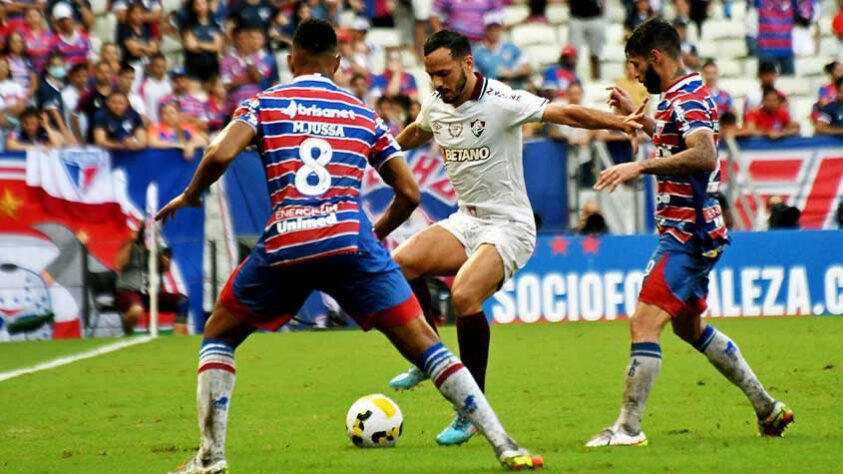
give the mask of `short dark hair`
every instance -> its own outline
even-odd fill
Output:
[[[768,95],[773,94],[780,98],[780,94],[775,88],[771,87],[765,87],[762,92],[762,98],[766,98]]]
[[[122,75],[125,73],[130,73],[128,72],[134,73],[136,72],[134,68],[130,65],[126,63],[122,63],[118,75]]]
[[[824,66],[823,71],[824,69],[824,73],[829,75],[833,73],[834,69],[839,63],[836,61],[832,61]]]
[[[149,61],[151,62],[160,59],[162,59],[166,61],[167,58],[163,54],[159,52],[149,56]]]
[[[293,44],[296,49],[314,55],[321,55],[329,53],[336,53],[338,49],[338,43],[336,33],[332,25],[325,20],[317,19],[309,19],[300,23],[293,37]]]
[[[759,63],[758,70],[758,76],[761,76],[762,74],[775,73],[779,73],[775,63],[767,61],[763,62]]]
[[[441,30],[427,37],[423,49],[424,57],[441,48],[445,48],[449,50],[453,58],[460,59],[472,54],[470,42],[466,36],[451,30]]]
[[[836,79],[835,82],[835,88],[838,89],[843,85],[843,77]]]
[[[69,75],[73,75],[79,73],[77,72],[88,70],[88,64],[86,63],[79,63],[72,66],[69,72]]]
[[[737,117],[732,111],[727,111],[720,115],[719,122],[720,126],[728,126],[737,125]]]
[[[366,75],[359,73],[355,73],[351,78],[349,82],[352,83],[358,80],[362,79],[367,82],[367,85],[369,83],[369,79]]]
[[[31,106],[24,109],[21,113],[19,117],[21,121],[27,117],[34,117],[40,120],[41,112],[37,107]]]
[[[115,88],[108,94],[107,98],[109,99],[112,97],[119,95],[124,97],[128,99],[128,95],[120,90]]]
[[[633,32],[626,43],[625,52],[627,56],[637,56],[646,57],[651,50],[655,49],[660,51],[674,59],[678,59],[681,54],[681,43],[678,33],[675,28],[666,21],[660,18],[652,18],[639,25]]]
[[[703,65],[702,67],[703,69],[707,67],[712,66],[717,67],[717,66],[716,62],[712,59],[708,59]]]

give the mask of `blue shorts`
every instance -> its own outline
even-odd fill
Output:
[[[722,248],[709,256],[704,256],[702,251],[696,248],[693,243],[683,244],[670,235],[660,236],[659,245],[648,263],[642,288],[638,301],[659,307],[673,316],[702,314],[706,310],[709,279],[708,275],[722,254]]]
[[[364,330],[397,326],[423,315],[420,307],[401,271],[380,243],[369,245],[357,252],[332,256],[296,265],[284,266],[270,266],[267,262],[260,242],[248,257],[230,276],[220,296],[219,303],[234,314],[240,320],[254,327],[276,331],[295,315],[312,291],[319,290],[331,295]]]

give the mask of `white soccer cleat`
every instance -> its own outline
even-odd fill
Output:
[[[224,459],[206,463],[197,457],[194,457],[184,465],[179,466],[178,470],[168,474],[224,474],[228,473],[227,461]]]
[[[610,446],[644,446],[649,443],[646,436],[642,431],[635,435],[629,435],[618,429],[611,427],[605,429],[588,441],[585,446],[588,448],[592,448]]]

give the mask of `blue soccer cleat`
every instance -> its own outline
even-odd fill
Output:
[[[460,445],[466,442],[478,431],[475,425],[465,417],[461,415],[457,415],[449,426],[436,436],[436,442],[440,445],[446,446],[455,445]]]
[[[399,374],[389,381],[388,385],[392,388],[398,390],[408,390],[412,389],[429,377],[422,371],[422,370],[415,366],[411,366],[411,368],[406,371]]]

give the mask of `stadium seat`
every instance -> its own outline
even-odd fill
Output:
[[[531,24],[517,25],[511,29],[511,41],[521,48],[529,45],[542,44],[556,45],[558,42],[556,35],[556,30],[553,26],[544,24]]]
[[[716,58],[721,59],[726,58],[731,59],[742,58],[746,56],[746,47],[745,40],[741,39],[723,39],[716,41],[702,41],[697,43],[698,52],[701,58]]]
[[[816,76],[824,76],[825,74],[823,70],[824,66],[832,60],[828,57],[824,56],[814,56],[810,57],[797,57],[795,67],[799,77]]]
[[[512,5],[504,8],[503,14],[504,16],[504,25],[509,26],[517,25],[523,22],[529,15],[529,8],[525,5]]]
[[[726,78],[719,81],[719,86],[724,90],[730,93],[734,98],[744,98],[748,91],[758,89],[759,85],[756,79],[743,77],[741,78]]]
[[[181,42],[168,35],[164,35],[162,39],[160,48],[162,53],[167,56],[172,55],[179,54],[183,51],[183,47]]]
[[[599,82],[589,82],[585,84],[583,102],[591,104],[601,104],[602,106],[606,106],[606,100],[608,96],[608,92],[606,88],[614,84],[610,82],[597,81]]]
[[[568,44],[569,40],[569,25],[559,25],[557,32],[557,37],[561,51],[562,46]]]
[[[729,20],[709,20],[704,24],[703,31],[703,36],[705,41],[710,41],[725,38],[744,38],[744,30],[743,25],[737,23]]]
[[[545,14],[549,22],[554,25],[559,24],[567,23],[569,18],[569,8],[567,5],[559,4],[549,4],[546,9]]]
[[[379,27],[370,29],[367,35],[367,40],[372,43],[379,45],[384,48],[397,47],[401,45],[401,39],[397,30],[393,28],[382,28]]]
[[[181,8],[182,4],[181,0],[162,0],[163,10],[165,14],[175,11]]]
[[[790,96],[805,96],[812,95],[811,86],[811,81],[807,80],[803,77],[780,77],[777,82],[776,86],[780,89],[784,91]]]
[[[100,50],[101,52],[103,40],[102,39],[96,36],[91,36],[90,38],[92,50],[92,56],[96,56],[98,60]]]
[[[625,19],[626,14],[625,9],[619,2],[615,2],[606,5],[607,14],[607,18],[609,23],[623,23]]]
[[[625,32],[622,24],[613,23],[606,26],[607,27],[606,48],[611,48],[620,46],[624,46],[624,36]]]
[[[828,58],[833,60],[832,56],[836,56],[838,52],[839,43],[838,39],[833,36],[826,36],[821,39],[820,46],[820,55]]]
[[[108,0],[91,0],[91,5],[92,13],[97,17],[105,15],[108,11]]]
[[[115,41],[116,39],[117,20],[113,13],[107,13],[106,15],[96,18],[91,32],[91,36],[95,36],[99,38],[104,42],[109,41]]]
[[[625,73],[625,62],[612,62],[604,61],[601,65],[601,72],[603,77],[610,80],[624,77]]]
[[[524,55],[528,59],[535,70],[540,73],[542,72],[545,66],[558,63],[560,53],[560,49],[555,45],[542,44],[544,45],[534,45],[526,46],[523,50]]]
[[[720,77],[744,77],[745,75],[744,65],[745,63],[741,61],[730,59],[716,60]]]
[[[801,125],[800,133],[804,136],[813,136],[814,132],[814,128],[809,120],[815,99],[811,98],[799,98],[789,101],[790,111],[792,120],[799,122]]]

